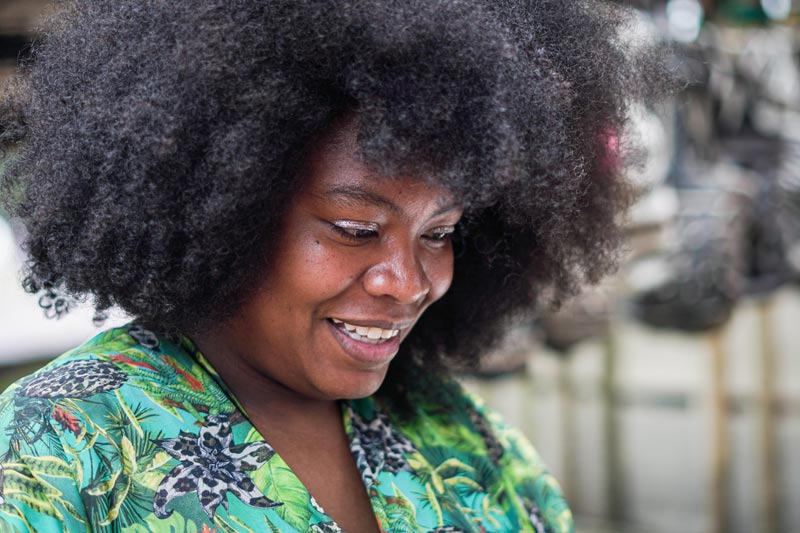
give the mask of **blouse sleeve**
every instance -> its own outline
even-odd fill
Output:
[[[573,533],[574,529],[572,514],[557,481],[548,471],[537,451],[520,431],[506,423],[500,415],[485,405],[483,401],[471,395],[467,395],[477,411],[488,423],[490,432],[497,441],[499,451],[497,460],[501,468],[501,474],[506,482],[513,488],[525,513],[532,523],[537,533]]]
[[[78,484],[79,474],[75,467],[77,460],[72,461],[63,446],[57,430],[51,423],[54,406],[25,405],[15,401],[14,397],[7,393],[0,397],[0,533],[13,532],[74,532],[89,531]]]

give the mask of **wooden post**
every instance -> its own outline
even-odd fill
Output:
[[[563,453],[563,473],[561,481],[565,495],[573,508],[580,508],[576,479],[577,443],[575,412],[573,388],[571,376],[571,358],[568,353],[558,358],[559,370],[559,392],[561,407],[561,438]]]
[[[621,454],[619,439],[619,427],[617,411],[618,407],[617,403],[617,348],[612,325],[604,339],[602,387],[603,415],[606,463],[607,467],[606,476],[606,496],[607,516],[611,521],[621,523],[624,519],[623,490],[622,478],[623,474]]]
[[[534,358],[540,358],[545,355],[540,351],[537,351],[533,357],[528,360],[522,382],[521,399],[525,403],[522,411],[523,415],[522,422],[520,429],[531,441],[535,443],[538,430],[537,421],[534,413],[528,406],[535,405],[537,394],[539,389],[535,380],[536,376],[532,364]]]
[[[759,451],[760,455],[761,487],[759,517],[763,533],[777,533],[779,529],[779,506],[777,449],[775,435],[776,429],[774,409],[776,401],[775,386],[776,356],[771,324],[772,304],[771,300],[765,299],[758,304],[761,347],[761,363],[760,388],[758,398],[758,407],[760,427],[760,441]]]
[[[711,354],[711,376],[710,380],[711,394],[712,440],[711,460],[712,476],[711,498],[712,514],[712,525],[711,532],[716,533],[728,533],[728,499],[730,452],[728,442],[728,426],[729,428],[726,388],[725,384],[726,360],[722,337],[722,330],[717,330],[709,334]]]

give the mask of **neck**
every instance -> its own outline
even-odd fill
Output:
[[[236,347],[222,340],[221,336],[211,333],[195,337],[194,341],[201,353],[211,364],[245,411],[246,415],[262,434],[280,431],[292,432],[296,434],[318,434],[321,428],[327,428],[331,425],[341,427],[341,410],[336,400],[316,398],[301,394],[270,378],[248,363],[248,359],[238,352]]]

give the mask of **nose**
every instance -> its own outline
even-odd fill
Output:
[[[422,262],[411,246],[404,247],[394,246],[390,250],[370,267],[364,274],[363,282],[366,292],[377,297],[389,296],[399,304],[418,304],[425,300],[431,289],[431,282]]]

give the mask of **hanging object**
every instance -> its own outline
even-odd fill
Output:
[[[668,29],[671,38],[679,42],[688,43],[694,42],[699,37],[704,17],[704,11],[702,6],[698,0],[669,0],[666,5],[666,9]]]

